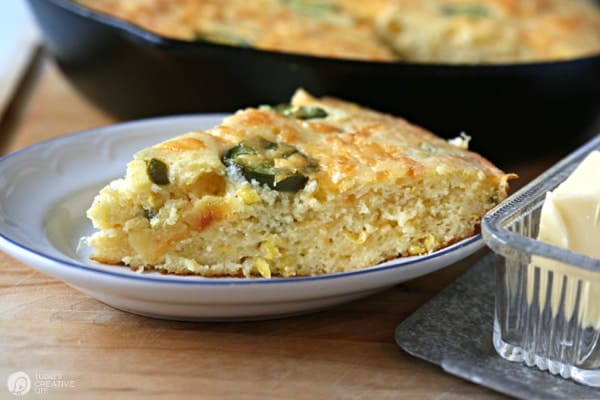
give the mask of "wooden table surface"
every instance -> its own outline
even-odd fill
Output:
[[[134,315],[116,310],[26,266],[0,252],[0,398],[13,398],[7,391],[7,378],[16,371],[25,371],[31,378],[34,385],[28,397],[78,399],[114,398],[135,399],[160,398],[237,398],[332,399],[336,398],[395,399],[501,399],[505,396],[445,373],[440,368],[404,353],[394,342],[394,328],[403,320],[468,269],[487,250],[483,250],[459,263],[361,300],[303,316],[257,322],[196,323],[163,321]],[[37,142],[80,130],[112,123],[118,121],[98,109],[76,92],[49,58],[42,53],[27,75],[0,126],[0,153],[6,154]],[[551,164],[554,158],[514,166],[513,171],[522,175],[517,186],[526,182]]]

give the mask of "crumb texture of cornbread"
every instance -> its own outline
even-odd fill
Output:
[[[127,265],[136,270],[157,270],[167,273],[210,276],[273,277],[307,276],[349,271],[369,267],[396,257],[427,254],[477,233],[483,214],[507,196],[508,182],[515,175],[504,173],[480,156],[401,119],[334,98],[315,98],[299,89],[288,106],[263,106],[241,110],[225,118],[221,124],[209,130],[186,133],[140,151],[128,165],[125,176],[110,183],[99,192],[87,213],[97,230],[88,240],[93,250],[92,258],[102,263]]]

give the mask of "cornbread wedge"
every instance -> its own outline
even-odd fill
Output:
[[[264,106],[242,110],[224,119],[222,124],[206,131],[187,133],[138,152],[128,165],[125,178],[111,182],[99,192],[87,214],[98,230],[87,240],[93,249],[92,258],[102,263],[127,265],[134,269],[154,269],[167,273],[212,276],[302,276],[342,272],[368,267],[399,256],[426,254],[477,233],[482,215],[507,195],[508,182],[514,175],[504,173],[480,156],[400,119],[334,98],[317,99],[299,89],[289,105]]]

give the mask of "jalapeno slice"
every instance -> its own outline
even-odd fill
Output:
[[[146,171],[149,178],[152,182],[158,185],[168,185],[170,182],[168,176],[168,167],[163,161],[153,158],[148,162],[147,161]]]
[[[308,174],[317,170],[318,163],[289,144],[272,142],[263,138],[258,137],[245,140],[225,152],[222,157],[222,162],[227,166],[234,166],[249,181],[254,180],[275,190],[283,192],[294,192],[303,189],[308,180]]]
[[[222,32],[202,32],[200,31],[195,33],[194,39],[198,41],[203,41],[212,43],[232,46],[236,46],[249,48],[253,47],[252,43],[247,39],[241,36],[236,35],[232,33]]]
[[[329,0],[281,0],[281,3],[291,8],[297,12],[308,16],[315,17],[323,17],[328,16],[337,11],[339,11],[338,6]]]
[[[313,119],[325,118],[329,115],[323,108],[315,106],[293,106],[289,104],[284,103],[272,107],[274,111],[285,116],[292,117],[304,120]]]
[[[486,17],[490,16],[490,10],[486,6],[477,4],[457,4],[455,5],[445,5],[441,7],[441,11],[443,15],[448,16],[465,16],[477,18]]]

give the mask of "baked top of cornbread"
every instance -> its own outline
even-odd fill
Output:
[[[225,174],[226,165],[221,162],[221,154],[231,146],[249,138],[259,137],[273,143],[287,143],[316,161],[316,166],[306,174],[312,180],[316,181],[320,187],[333,192],[347,192],[381,180],[392,180],[429,174],[433,171],[471,169],[485,175],[491,180],[502,180],[506,176],[488,161],[477,154],[453,145],[429,132],[402,119],[373,111],[358,105],[331,98],[316,99],[300,90],[291,101],[290,111],[311,113],[315,110],[324,110],[325,117],[296,118],[287,116],[270,106],[245,109],[225,119],[221,125],[205,132],[194,132],[159,144],[141,153],[142,158],[160,158],[170,165],[176,177],[191,180],[198,179],[193,175],[187,175],[184,171],[202,160],[209,160],[207,167],[220,174]]]
[[[403,59],[423,62],[472,63],[503,63],[560,60],[600,53],[600,8],[596,2],[585,0],[438,0],[393,0],[378,14],[376,23],[379,36],[399,53]]]
[[[217,43],[271,50],[331,57],[376,60],[393,60],[393,52],[377,40],[373,24],[368,23],[332,2],[325,0],[174,0],[77,0],[80,4],[138,25],[166,37],[188,40],[204,40]]]
[[[100,191],[88,213],[98,231],[90,239],[94,259],[111,264],[124,264],[136,269],[156,269],[164,272],[213,276],[293,276],[341,272],[370,266],[398,256],[426,254],[474,234],[484,213],[505,197],[512,174],[506,174],[480,156],[401,119],[334,98],[318,99],[299,89],[289,104],[244,109],[226,118],[221,124],[207,131],[186,133],[138,152],[129,164],[124,178],[113,181]]]
[[[330,57],[379,61],[407,60],[413,62],[458,63],[476,64],[483,63],[505,63],[557,60],[600,54],[600,8],[593,0],[377,0],[371,1],[323,0],[75,0],[78,3],[137,25],[166,37],[188,40],[201,40],[260,49]]]

